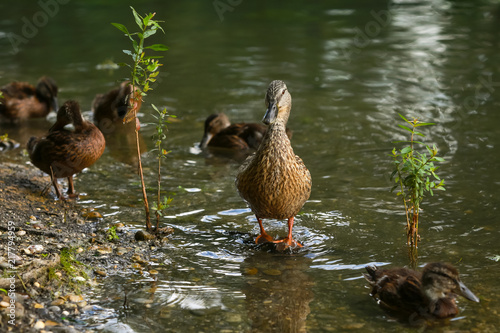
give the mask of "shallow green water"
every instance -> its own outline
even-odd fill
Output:
[[[460,299],[461,315],[447,326],[437,325],[430,331],[463,330],[497,331],[500,265],[487,257],[500,254],[496,224],[500,180],[498,171],[500,62],[499,5],[492,1],[419,1],[390,4],[384,1],[333,1],[329,3],[241,1],[220,16],[211,1],[134,1],[132,5],[140,12],[156,11],[158,19],[164,19],[166,35],[156,40],[169,46],[160,83],[146,100],[177,114],[179,121],[170,125],[167,148],[172,151],[165,164],[163,186],[175,199],[163,223],[176,229],[170,243],[163,248],[154,263],[158,279],[132,272],[115,273],[95,291],[96,304],[104,309],[90,315],[87,326],[110,331],[260,332],[382,331],[416,330],[389,318],[375,304],[361,275],[367,263],[408,265],[404,231],[404,219],[397,199],[389,191],[391,141],[403,138],[395,128],[399,112],[438,123],[428,140],[436,143],[447,162],[439,170],[448,187],[422,206],[419,254],[420,264],[435,261],[450,261],[459,268],[463,280],[482,300],[478,305]],[[195,144],[201,139],[204,119],[212,112],[226,112],[233,121],[259,121],[264,113],[264,92],[272,79],[284,79],[294,100],[289,126],[294,131],[292,144],[311,172],[314,181],[311,197],[297,218],[294,233],[307,249],[295,255],[273,255],[253,246],[251,240],[259,232],[255,219],[238,195],[233,184],[238,162],[209,157],[199,152]],[[44,73],[55,78],[60,86],[60,100],[77,99],[87,111],[95,94],[109,90],[125,73],[120,70],[100,70],[96,66],[110,60],[125,61],[121,50],[128,47],[127,41],[109,22],[132,24],[130,9],[119,1],[60,4],[57,10],[15,54],[8,33],[22,34],[26,21],[44,23],[41,5],[0,4],[4,19],[0,19],[0,76],[2,84],[16,79],[34,82]],[[76,178],[76,190],[87,194],[81,204],[96,207],[106,216],[102,223],[124,222],[132,229],[143,227],[140,194],[134,170],[125,162],[117,143],[108,140],[108,148],[98,163]],[[16,129],[1,124],[0,129],[24,144],[30,135],[42,135],[50,123],[41,120]],[[154,152],[143,155],[148,183],[155,184]],[[270,221],[265,224],[273,234],[285,235],[287,225],[281,221]],[[1,159],[27,162],[18,150],[2,155]],[[151,151],[153,126],[142,128],[145,141]],[[151,109],[146,106],[140,121],[149,122]],[[124,292],[128,293],[130,309],[122,309]]]

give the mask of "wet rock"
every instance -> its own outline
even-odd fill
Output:
[[[68,298],[69,301],[75,303],[83,301],[83,297],[80,295],[69,295]]]
[[[59,298],[55,300],[50,303],[52,307],[53,306],[59,306],[65,304],[65,302],[64,298]]]
[[[41,245],[37,244],[35,245],[31,245],[26,249],[29,250],[32,254],[36,253],[40,253],[44,251],[44,247]]]
[[[155,239],[155,236],[145,231],[141,230],[140,230],[135,233],[135,240],[138,241],[142,241],[151,240]]]
[[[106,271],[102,270],[95,270],[94,273],[99,276],[106,277],[107,275]]]
[[[41,330],[45,328],[45,323],[43,322],[44,321],[38,320],[33,327],[34,329]]]
[[[48,309],[48,311],[58,314],[61,312],[61,308],[58,306],[50,306]]]

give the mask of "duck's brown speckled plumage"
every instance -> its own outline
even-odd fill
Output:
[[[241,123],[231,124],[228,117],[223,113],[211,114],[206,120],[205,123],[204,135],[200,143],[200,148],[204,148],[208,147],[213,148],[222,148],[236,150],[240,150],[257,149],[262,141],[266,132],[267,128],[265,125],[256,123]],[[292,132],[287,128],[287,136],[291,139]]]
[[[58,88],[55,82],[52,78],[44,76],[38,82],[36,87],[26,82],[13,82],[0,88],[3,97],[0,97],[0,115],[4,118],[10,121],[15,121],[29,118],[44,117],[52,110],[57,110],[57,100]]]
[[[399,315],[407,316],[412,315],[414,320],[418,316],[426,319],[437,318],[444,319],[457,315],[459,311],[455,302],[455,297],[459,294],[472,301],[479,302],[478,298],[460,281],[457,269],[448,263],[430,263],[425,266],[422,272],[404,268],[378,269],[374,266],[366,266],[367,274],[363,274],[372,287],[372,296],[378,297],[382,306],[387,309],[394,311]]]
[[[68,194],[75,195],[72,176],[95,163],[101,156],[105,148],[105,141],[104,137],[98,128],[90,122],[84,120],[81,114],[80,107],[76,101],[67,101],[59,110],[57,116],[57,120],[50,130],[47,136],[40,138],[32,137],[27,144],[27,148],[31,160],[34,165],[47,174],[51,175],[52,180],[57,196],[61,199],[63,198],[57,184],[57,178],[62,178],[67,177],[69,184]],[[74,131],[64,129],[65,126],[72,123],[74,127]]]
[[[111,123],[118,122],[122,122],[129,109],[133,104],[138,112],[141,106],[141,99],[135,100],[132,91],[133,87],[127,81],[120,83],[120,86],[111,90],[105,94],[97,94],[92,103],[92,110],[94,117],[94,123],[101,129],[105,129],[109,127]],[[139,91],[135,86],[136,93]]]
[[[288,245],[298,245],[292,238],[293,219],[298,213],[310,195],[312,183],[310,173],[301,159],[294,153],[289,139],[286,134],[286,127],[291,107],[291,97],[283,81],[272,81],[266,93],[266,105],[268,109],[263,121],[269,124],[268,129],[257,151],[252,155],[248,157],[239,169],[236,179],[236,185],[240,194],[248,203],[258,220],[261,230],[261,235],[257,238],[256,242],[266,241],[283,242]],[[265,233],[262,224],[262,218],[288,219],[289,231],[288,236],[283,240],[275,241]]]

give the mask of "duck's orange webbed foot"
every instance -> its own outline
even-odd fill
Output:
[[[256,245],[257,244],[270,243],[275,242],[273,238],[268,234],[266,232],[262,232],[255,240]]]
[[[303,245],[299,242],[291,238],[285,237],[285,238],[278,240],[272,241],[275,243],[280,243],[284,245],[286,245],[286,247],[303,247]]]

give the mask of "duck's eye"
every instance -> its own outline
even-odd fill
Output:
[[[282,94],[283,96],[285,94],[286,90],[287,89],[283,89]]]

